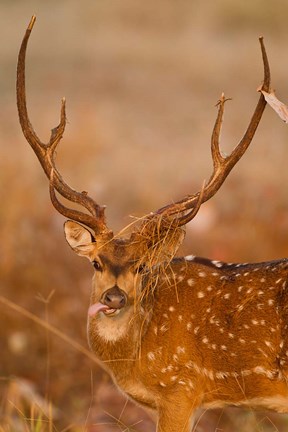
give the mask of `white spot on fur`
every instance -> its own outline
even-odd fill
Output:
[[[252,370],[244,370],[240,372],[242,373],[241,374],[243,377],[248,376],[252,374]]]
[[[168,325],[166,324],[162,324],[160,328],[160,330],[162,333],[166,333],[164,332],[168,331]]]
[[[215,319],[215,315],[212,315],[209,320],[209,322],[212,324],[214,324],[218,321]]]
[[[268,370],[262,366],[255,366],[257,367],[253,368],[253,372],[257,374],[266,376],[271,379],[275,378],[275,371],[271,370]]]
[[[214,374],[212,370],[209,370],[205,368],[204,367],[201,371],[201,373],[205,376],[207,376],[210,380],[214,380]]]
[[[266,324],[266,322],[263,318],[261,321],[260,319],[260,324],[263,326],[267,325]]]
[[[154,359],[156,358],[154,353],[152,352],[148,352],[147,355],[148,360],[152,361],[156,360]]]
[[[191,389],[194,389],[195,388],[193,383],[189,378],[188,380],[188,384]]]
[[[180,346],[178,346],[176,350],[177,354],[181,354],[185,353],[185,348]]]
[[[271,342],[269,341],[264,341],[265,345],[271,349],[273,349],[273,346]]]
[[[223,265],[223,263],[219,261],[215,260],[213,260],[212,263],[213,264],[218,268],[221,268]]]
[[[195,257],[194,255],[187,255],[189,256],[185,256],[184,259],[187,261],[192,261],[196,258]]]

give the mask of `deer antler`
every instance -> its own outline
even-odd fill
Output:
[[[246,151],[252,140],[262,116],[266,103],[264,96],[261,94],[257,105],[244,136],[236,147],[229,156],[224,157],[221,153],[219,140],[224,110],[224,105],[227,100],[223,93],[218,103],[218,113],[212,135],[211,144],[211,149],[214,169],[212,175],[202,191],[186,197],[174,203],[161,208],[151,214],[148,218],[159,217],[163,218],[173,216],[176,226],[181,226],[189,222],[195,215],[200,206],[198,202],[203,203],[211,198],[219,189],[230,172]],[[267,56],[263,40],[263,36],[259,38],[261,48],[264,70],[264,81],[260,91],[263,90],[269,93],[270,85],[270,70]]]
[[[19,53],[17,69],[17,103],[20,122],[23,133],[39,160],[50,182],[50,194],[53,205],[60,213],[93,229],[96,235],[106,235],[111,238],[113,234],[107,227],[104,213],[106,208],[98,204],[85,192],[77,192],[65,183],[57,169],[54,160],[56,148],[64,133],[66,123],[65,104],[65,99],[62,99],[60,121],[59,125],[52,130],[51,137],[47,144],[42,143],[33,129],[28,116],[26,101],[25,78],[25,60],[28,41],[36,18],[33,16],[25,33]],[[139,228],[134,234],[134,238],[140,234],[140,238],[158,237],[159,238],[166,237],[168,233],[184,225],[194,218],[202,204],[213,196],[219,189],[235,165],[244,154],[251,142],[262,116],[266,104],[265,97],[261,94],[257,105],[244,136],[229,156],[225,157],[221,154],[219,139],[224,111],[224,107],[226,100],[223,93],[218,103],[218,113],[212,135],[211,148],[213,163],[213,172],[207,184],[204,184],[202,190],[192,195],[187,196],[176,202],[161,208],[147,216]],[[260,40],[264,70],[264,80],[261,90],[268,93],[270,89],[270,73],[268,60],[262,36]],[[63,197],[85,208],[89,214],[64,206],[57,198],[55,190]],[[178,230],[179,240],[182,236],[181,231]]]
[[[104,212],[106,207],[98,205],[86,192],[77,192],[65,183],[57,169],[54,161],[55,155],[55,151],[65,131],[66,122],[65,99],[62,99],[60,119],[59,125],[52,129],[50,140],[47,144],[43,143],[36,134],[30,122],[27,110],[26,98],[25,75],[25,60],[28,41],[36,19],[36,17],[32,16],[22,42],[18,57],[17,72],[17,82],[16,86],[17,94],[17,103],[20,122],[24,136],[32,148],[39,160],[46,175],[50,182],[50,194],[53,205],[64,216],[79,222],[89,227],[94,231],[96,235],[112,235],[112,233],[107,227]],[[57,199],[54,188],[63,197],[85,208],[90,214],[66,207]]]

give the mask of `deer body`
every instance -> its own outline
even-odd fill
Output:
[[[88,336],[91,349],[99,357],[118,385],[128,396],[145,407],[159,413],[159,431],[190,431],[192,415],[198,407],[214,408],[228,405],[247,405],[273,409],[279,412],[288,412],[288,334],[288,293],[287,289],[288,259],[256,264],[229,264],[191,256],[173,259],[168,267],[161,270],[157,267],[144,276],[137,272],[131,263],[129,251],[122,261],[117,256],[118,269],[112,263],[114,258],[105,256],[105,246],[97,253],[96,243],[91,242],[88,257],[93,263],[101,255],[105,265],[101,262],[95,273],[89,312]],[[106,314],[106,309],[95,311],[95,307],[109,289],[116,286],[130,298],[117,314]],[[156,276],[158,280],[155,289],[144,296],[142,302],[138,302],[139,292]],[[65,229],[68,241],[73,248],[77,248],[68,234],[79,228],[74,222],[68,222]],[[100,280],[105,280],[103,293]],[[109,254],[115,248],[109,245]],[[173,408],[173,416],[169,415]]]
[[[62,100],[60,123],[53,129],[48,144],[42,143],[35,132],[28,117],[25,86],[25,60],[27,45],[35,20],[33,16],[23,38],[18,58],[17,77],[17,102],[20,122],[23,133],[39,160],[49,181],[51,199],[54,206],[61,214],[70,219],[65,224],[66,240],[76,253],[89,259],[95,269],[88,318],[88,343],[118,385],[128,396],[145,407],[156,412],[158,419],[157,432],[189,432],[195,410],[199,407],[209,408],[221,407],[226,404],[256,406],[274,409],[279,412],[288,412],[288,327],[287,259],[259,264],[228,264],[193,257],[173,258],[184,238],[184,226],[195,217],[201,205],[215,194],[249,146],[261,119],[266,103],[262,93],[243,137],[228,157],[221,153],[219,139],[226,100],[223,93],[218,103],[218,112],[211,139],[213,171],[209,181],[204,183],[202,190],[161,208],[138,220],[129,236],[123,238],[123,231],[116,237],[106,224],[105,207],[98,204],[85,192],[77,192],[65,183],[55,165],[55,150],[63,135],[66,123],[65,100]],[[265,79],[260,91],[270,93],[270,70],[263,41],[260,37]],[[58,200],[56,192],[66,199],[83,207],[84,211],[66,207]]]

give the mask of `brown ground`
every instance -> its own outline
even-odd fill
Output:
[[[41,137],[47,139],[51,128],[57,124],[60,99],[64,94],[67,98],[69,123],[58,157],[58,165],[68,183],[80,190],[85,189],[101,203],[107,204],[109,223],[116,230],[130,222],[128,215],[142,215],[198,188],[211,171],[209,140],[216,113],[214,106],[222,91],[234,100],[227,105],[222,143],[225,151],[231,150],[243,133],[257,100],[256,90],[262,79],[261,60],[257,37],[264,35],[272,69],[274,86],[283,100],[288,100],[287,24],[288,4],[286,0],[244,2],[240,1],[130,0],[85,1],[71,0],[40,2],[35,0],[1,1],[0,5],[0,89],[1,93],[0,144],[0,293],[86,347],[86,315],[92,271],[87,263],[73,255],[63,238],[62,230],[63,218],[56,213],[49,202],[47,182],[20,131],[15,104],[15,64],[20,41],[31,15],[35,12],[37,20],[29,48],[28,65],[29,106],[34,125]],[[0,431],[55,430],[101,432],[154,430],[148,417],[117,392],[106,375],[85,356],[57,337],[6,305],[0,303]],[[288,128],[268,109],[252,147],[212,202],[205,205],[187,231],[187,239],[181,251],[229,261],[262,261],[287,256],[288,229]],[[288,426],[286,417],[239,410],[204,413],[196,431],[286,431]],[[31,409],[36,398],[44,411],[46,397],[53,406],[54,426],[42,424],[40,429],[24,417],[36,414]]]

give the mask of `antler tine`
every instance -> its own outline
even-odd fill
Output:
[[[211,139],[211,150],[213,162],[213,172],[207,184],[202,192],[198,192],[192,195],[187,196],[181,200],[161,208],[154,213],[154,215],[162,215],[173,216],[180,226],[185,224],[191,220],[195,215],[193,211],[183,216],[188,210],[199,207],[199,201],[203,203],[210,199],[219,189],[233,168],[243,155],[249,146],[253,138],[262,116],[266,103],[263,95],[261,94],[258,102],[246,131],[242,139],[229,156],[222,156],[220,148],[220,134],[224,111],[224,105],[227,100],[223,93],[218,103],[218,112]],[[264,71],[264,81],[261,90],[269,91],[271,78],[268,59],[264,43],[263,36],[259,38],[261,48]],[[203,197],[199,200],[200,193]]]
[[[81,212],[75,209],[68,208],[61,203],[56,197],[54,184],[55,174],[54,168],[52,168],[50,181],[49,184],[50,198],[52,203],[56,210],[64,216],[75,221],[80,222],[90,228],[97,234],[113,234],[107,229],[106,225],[101,226],[99,221],[105,220],[104,214],[105,206],[101,207],[102,215],[99,209],[99,215],[98,219],[86,213]]]
[[[27,47],[29,38],[37,17],[33,16],[32,17],[26,31],[20,48],[17,67],[17,82],[16,86],[17,96],[17,103],[20,122],[24,136],[32,148],[40,162],[46,175],[50,181],[50,194],[53,205],[63,215],[86,225],[92,229],[97,234],[110,232],[106,225],[104,212],[105,208],[99,205],[85,192],[78,192],[71,188],[62,178],[55,166],[54,158],[56,149],[64,134],[66,123],[65,99],[63,98],[61,104],[60,123],[51,132],[51,136],[48,143],[42,143],[34,130],[29,118],[27,109],[26,94],[25,65]],[[61,204],[56,197],[54,187],[59,194],[70,201],[78,204],[87,209],[90,215],[76,210],[70,209]]]

